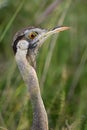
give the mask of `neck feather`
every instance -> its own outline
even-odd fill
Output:
[[[26,85],[27,86],[30,97],[31,103],[32,103],[33,113],[33,124],[31,128],[31,130],[48,130],[48,123],[47,114],[42,100],[40,92],[38,80],[35,69],[31,66],[27,60],[26,56],[26,52],[17,52],[16,57],[17,64],[21,74]]]

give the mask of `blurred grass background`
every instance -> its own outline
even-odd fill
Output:
[[[34,26],[43,28],[50,29],[58,25],[64,25],[72,27],[70,30],[63,32],[48,39],[45,43],[41,49],[37,58],[37,72],[40,84],[41,91],[45,106],[48,114],[49,122],[49,126],[50,130],[87,130],[87,0],[46,0],[48,1],[42,0],[18,0],[20,1],[14,0],[0,0],[0,130],[29,130],[32,122],[32,111],[31,104],[28,99],[25,85],[21,77],[15,61],[11,46],[13,37],[16,31],[24,27],[30,26]]]

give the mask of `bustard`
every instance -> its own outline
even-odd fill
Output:
[[[33,122],[31,128],[31,130],[47,130],[49,129],[48,124],[48,120],[46,111],[42,100],[40,91],[39,84],[36,72],[36,55],[38,50],[42,45],[47,38],[53,34],[69,29],[69,27],[62,26],[60,27],[56,27],[53,29],[49,31],[48,31],[44,29],[39,28],[31,27],[26,28],[16,33],[13,40],[13,49],[15,56],[17,64],[23,79],[27,87],[29,93],[32,106],[33,112]]]

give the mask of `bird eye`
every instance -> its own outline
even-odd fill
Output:
[[[31,32],[28,37],[31,39],[34,39],[38,34],[35,32]]]

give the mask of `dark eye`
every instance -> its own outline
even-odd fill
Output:
[[[38,34],[35,32],[31,32],[28,37],[31,39],[34,39]]]

